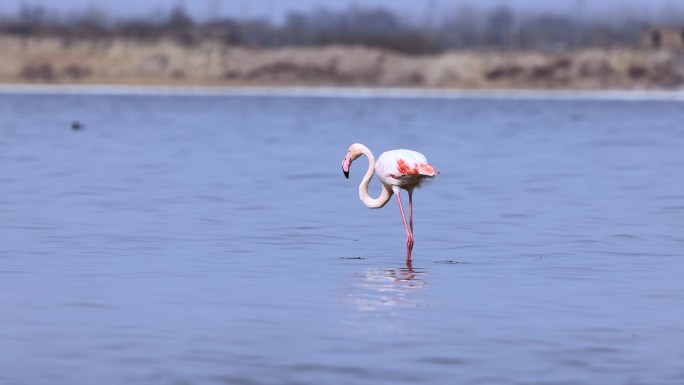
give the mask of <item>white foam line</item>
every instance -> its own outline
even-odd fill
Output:
[[[144,86],[100,85],[54,85],[0,84],[0,94],[24,94],[71,95],[124,95],[157,96],[199,96],[203,97],[220,96],[267,97],[271,96],[286,97],[356,98],[413,99],[502,99],[525,100],[585,100],[608,101],[684,101],[684,89],[672,90],[545,90],[454,90],[432,89],[390,88],[305,87],[214,87]]]

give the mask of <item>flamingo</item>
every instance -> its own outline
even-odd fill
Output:
[[[438,173],[428,162],[424,155],[415,151],[403,149],[393,150],[382,153],[376,162],[372,153],[364,144],[356,143],[350,146],[342,164],[342,171],[348,180],[351,163],[362,155],[366,155],[369,161],[369,167],[359,186],[359,198],[368,207],[374,209],[381,208],[390,200],[392,195],[396,195],[407,238],[407,249],[406,262],[407,266],[411,267],[411,256],[414,243],[413,228],[412,194],[414,189],[421,186],[424,181],[431,179]],[[368,192],[368,186],[375,172],[378,176],[382,187],[380,197],[371,199]],[[409,199],[409,221],[407,222],[400,194],[402,189],[407,191]]]

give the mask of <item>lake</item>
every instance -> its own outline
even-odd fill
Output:
[[[53,91],[3,89],[0,100],[0,383],[9,385],[60,384],[524,384],[684,384],[684,105],[681,100],[541,95],[433,94],[357,93],[199,92]],[[405,265],[405,234],[395,199],[379,210],[369,210],[358,199],[358,185],[368,165],[364,157],[354,162],[348,181],[339,167],[350,143],[365,143],[375,154],[401,147],[423,152],[441,175],[414,195],[415,241],[412,269]],[[373,181],[370,194],[377,197],[381,187]]]

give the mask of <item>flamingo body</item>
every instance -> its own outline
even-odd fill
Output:
[[[407,190],[420,187],[425,180],[434,177],[437,173],[432,166],[428,164],[426,157],[422,154],[415,151],[403,149],[386,151],[380,155],[375,166],[375,172],[382,183],[391,187],[394,193],[398,193],[394,188],[398,188]]]
[[[389,201],[392,195],[396,194],[403,222],[407,236],[407,265],[411,266],[411,255],[414,242],[413,237],[413,222],[412,195],[415,188],[420,187],[424,181],[431,179],[438,173],[428,162],[424,155],[415,151],[403,149],[389,151],[382,153],[376,162],[374,156],[367,147],[358,143],[351,145],[342,163],[343,172],[348,179],[352,162],[363,154],[369,158],[369,167],[359,187],[359,195],[362,202],[369,208],[381,208]],[[371,198],[368,193],[368,187],[374,173],[380,179],[382,188],[379,198]],[[409,221],[407,222],[400,194],[402,189],[407,191],[409,196]]]

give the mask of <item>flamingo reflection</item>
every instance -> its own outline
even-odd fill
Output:
[[[367,311],[380,311],[400,307],[422,307],[421,298],[417,294],[426,284],[424,271],[409,266],[404,268],[369,268],[351,276],[351,284],[343,302],[358,310]]]

